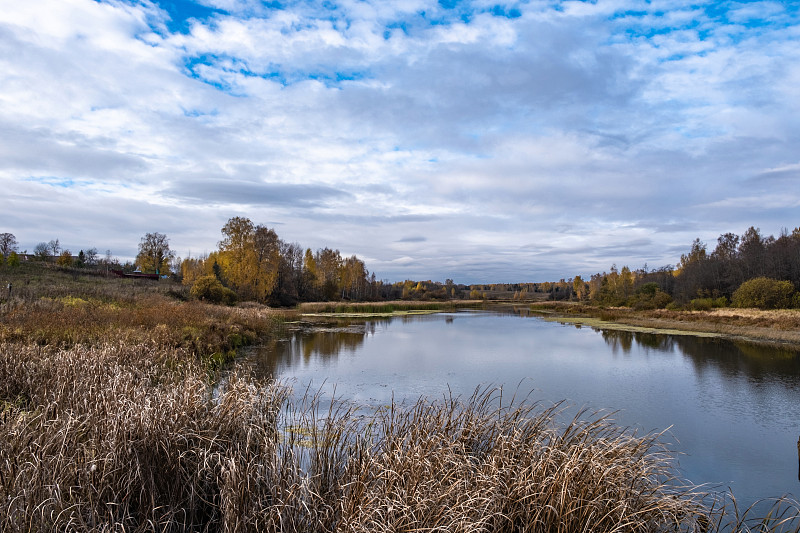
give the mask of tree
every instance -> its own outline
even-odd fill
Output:
[[[231,287],[244,299],[259,298],[258,289],[258,258],[255,245],[255,227],[248,218],[236,216],[228,220],[221,230],[224,237],[219,243],[220,247],[218,261],[221,277],[224,283]]]
[[[55,239],[48,242],[47,245],[51,255],[54,257],[58,256],[61,250],[59,239]]]
[[[34,251],[35,256],[42,260],[47,260],[50,256],[50,249],[47,242],[40,242],[35,246]]]
[[[7,265],[10,267],[18,267],[20,263],[20,260],[18,254],[14,251],[12,251],[9,255],[7,261]]]
[[[141,240],[138,247],[139,252],[136,258],[136,262],[142,271],[146,273],[164,274],[169,273],[169,264],[175,253],[169,249],[169,241],[166,235],[156,232],[154,233],[147,233]]]
[[[96,266],[98,262],[98,252],[97,248],[92,247],[85,251],[84,256],[84,261],[87,266]]]
[[[317,284],[321,289],[323,298],[327,300],[335,300],[340,287],[342,260],[339,250],[333,250],[326,248],[317,251],[314,258],[316,263],[317,273]]]
[[[586,284],[582,279],[580,275],[576,275],[573,280],[573,291],[579,301],[583,300],[586,292]]]
[[[69,267],[73,265],[73,260],[71,252],[68,250],[64,250],[57,259],[57,264],[60,266],[64,266]]]
[[[14,235],[6,232],[7,233],[0,233],[0,253],[5,259],[13,252],[17,251],[17,241]]]

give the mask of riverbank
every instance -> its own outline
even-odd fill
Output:
[[[369,302],[309,302],[298,304],[297,311],[304,316],[325,316],[346,318],[350,317],[359,318],[396,316],[408,314],[426,314],[451,311],[462,309],[481,309],[487,304],[482,300],[458,300],[436,301],[401,300]]]
[[[789,346],[800,349],[800,310],[770,310],[727,308],[719,308],[706,311],[681,311],[661,309],[655,310],[636,310],[629,308],[601,308],[577,303],[559,302],[543,302],[530,304],[531,311],[556,319],[611,329],[623,329],[675,334],[695,334],[701,336],[712,336],[785,346]]]

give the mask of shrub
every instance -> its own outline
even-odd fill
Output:
[[[20,264],[20,259],[17,253],[15,252],[11,252],[11,253],[8,257],[7,261],[7,265],[10,267],[18,267]]]
[[[202,276],[197,279],[190,290],[191,295],[199,299],[219,304],[224,303],[228,305],[235,303],[237,298],[235,293],[231,290],[223,286],[219,280],[214,276]]]
[[[690,301],[689,306],[688,306],[690,310],[699,311],[706,311],[710,310],[713,306],[713,299],[709,298],[698,298]]]
[[[754,307],[762,309],[770,309],[787,308],[793,303],[792,295],[794,292],[794,287],[792,283],[788,281],[781,281],[764,277],[758,277],[745,282],[734,292],[732,300],[734,306],[739,307]]]

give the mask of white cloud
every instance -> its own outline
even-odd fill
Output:
[[[379,277],[469,277],[463,281],[550,279],[619,264],[666,264],[676,246],[754,225],[777,230],[797,206],[792,195],[774,195],[768,184],[796,179],[796,147],[800,141],[800,104],[794,96],[800,79],[797,13],[774,3],[735,5],[722,14],[679,0],[646,4],[625,0],[518,5],[519,17],[492,16],[493,2],[471,4],[483,13],[444,9],[435,1],[376,2],[341,0],[333,11],[316,2],[301,2],[276,11],[250,0],[206,0],[203,4],[224,10],[189,23],[185,33],[169,32],[168,12],[144,1],[43,0],[34,4],[16,1],[0,12],[0,179],[6,192],[3,221],[26,248],[53,237],[132,255],[140,236],[149,230],[167,232],[178,252],[212,250],[227,217],[241,215],[276,226],[281,237],[312,247],[328,246],[369,258]],[[61,224],[53,206],[64,204],[81,214]]]

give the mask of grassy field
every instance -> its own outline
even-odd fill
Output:
[[[98,531],[346,532],[375,531],[530,532],[780,530],[774,522],[759,530],[760,517],[737,516],[735,507],[715,508],[697,487],[682,487],[673,480],[673,457],[656,435],[635,435],[599,416],[584,412],[568,425],[554,423],[559,407],[546,409],[528,401],[511,403],[496,390],[477,391],[474,396],[364,412],[346,401],[325,403],[310,395],[297,400],[282,383],[256,379],[228,365],[224,387],[215,388],[220,368],[239,346],[280,335],[283,315],[260,306],[218,307],[187,300],[177,285],[76,275],[72,272],[31,271],[14,279],[28,288],[0,303],[0,532]],[[782,507],[796,513],[790,501]],[[40,276],[26,284],[24,276]]]

